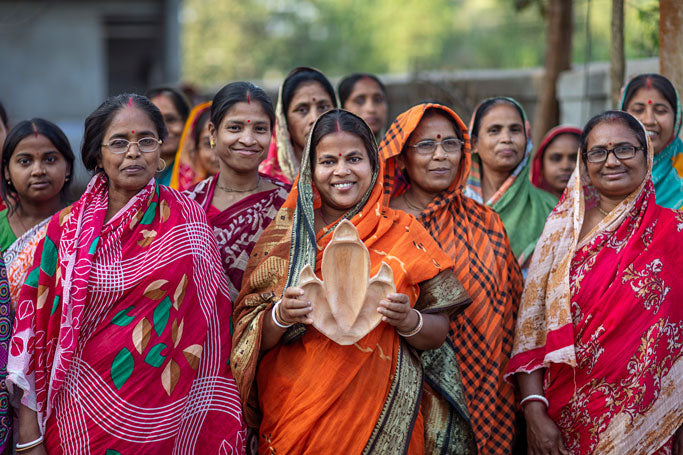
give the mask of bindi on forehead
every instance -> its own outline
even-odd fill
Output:
[[[338,156],[341,157],[342,157],[342,155],[340,152]]]
[[[437,139],[440,139],[441,137],[441,135],[439,134],[437,134]]]
[[[318,100],[314,97],[312,97],[312,101],[315,102]]]
[[[247,123],[250,123],[252,121],[249,119],[248,118]]]
[[[135,134],[135,130],[131,130],[131,134]]]
[[[653,104],[653,101],[649,99],[648,101],[647,99],[647,101],[649,105]]]

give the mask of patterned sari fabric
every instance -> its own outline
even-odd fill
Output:
[[[0,258],[0,453],[4,453],[5,449],[11,452],[12,438],[12,417],[13,412],[10,403],[10,399],[6,384],[7,374],[7,364],[9,352],[9,348],[12,332],[12,316],[9,284],[4,262]]]
[[[554,139],[563,134],[571,134],[577,137],[580,136],[582,131],[578,128],[570,126],[564,126],[560,125],[552,129],[546,134],[534,155],[532,159],[530,178],[533,185],[538,188],[548,192],[553,191],[545,180],[543,170],[543,162],[545,153],[547,148]]]
[[[235,311],[235,345],[233,351],[233,368],[243,400],[243,407],[248,426],[259,428],[259,453],[327,453],[333,447],[335,452],[352,454],[424,453],[424,436],[419,402],[424,378],[419,356],[397,333],[394,327],[382,322],[359,342],[349,346],[338,345],[313,328],[298,324],[288,329],[280,343],[265,353],[260,348],[262,326],[275,301],[279,299],[284,289],[297,284],[300,269],[310,263],[320,278],[322,251],[331,239],[331,232],[335,225],[329,225],[316,235],[313,230],[313,211],[321,202],[312,182],[308,154],[306,150],[297,183],[274,220],[261,237],[252,254]],[[450,272],[439,273],[452,267],[451,259],[442,252],[421,225],[412,216],[382,206],[382,170],[380,167],[363,199],[345,215],[356,227],[370,253],[371,274],[375,274],[383,260],[392,268],[397,291],[409,295],[412,305],[426,313],[459,311],[470,300],[460,284]]]
[[[184,127],[175,158],[169,186],[180,191],[185,191],[209,176],[201,173],[192,157],[192,151],[194,147],[193,138],[194,130],[196,126],[197,120],[205,111],[211,108],[212,102],[208,101],[194,107],[190,113]]]
[[[667,208],[678,209],[683,209],[683,142],[680,137],[683,126],[683,110],[678,92],[676,92],[676,106],[673,107],[675,112],[674,125],[674,133],[666,147],[653,158],[652,179],[654,184],[657,204]],[[619,105],[619,109],[626,111],[626,101],[625,96],[628,91],[630,81],[622,89],[622,96]]]
[[[517,101],[510,98],[505,99],[518,106],[523,114],[523,120],[526,126],[528,140],[524,157],[508,178],[488,201],[484,201],[481,187],[482,165],[481,159],[478,154],[472,154],[470,173],[468,177],[464,194],[478,202],[489,206],[498,213],[504,225],[508,235],[511,247],[518,260],[519,264],[523,265],[532,255],[545,223],[546,218],[557,202],[556,198],[548,192],[536,188],[531,182],[529,176],[532,146],[529,125],[524,111]]]
[[[515,405],[513,388],[502,379],[511,352],[516,314],[523,285],[523,279],[500,218],[492,209],[462,195],[470,164],[470,148],[467,128],[459,117],[449,108],[434,104],[420,104],[401,114],[392,124],[380,146],[380,154],[386,165],[384,188],[386,198],[396,197],[409,188],[407,176],[398,167],[396,159],[428,109],[438,109],[457,124],[465,139],[465,146],[458,173],[450,187],[435,198],[418,218],[444,251],[453,257],[455,274],[474,301],[464,312],[453,318],[447,343],[451,345],[461,371],[467,407],[462,415],[471,423],[480,453],[510,453],[514,432]],[[438,382],[446,380],[448,376],[442,374],[433,379]],[[466,448],[451,448],[458,453],[468,453]],[[438,384],[437,389],[447,390]]]
[[[230,300],[213,234],[200,207],[179,193],[151,181],[107,223],[108,180],[103,172],[94,176],[81,199],[52,217],[45,238],[38,248],[33,268],[20,294],[9,362],[9,382],[17,395],[23,394],[22,403],[36,411],[48,452],[73,454],[200,453],[242,453],[244,440],[238,393],[228,365],[231,345],[229,334]]]
[[[628,196],[582,239],[578,239],[586,210],[596,205],[596,192],[586,175],[585,164],[577,166],[562,200],[551,214],[533,259],[522,299],[508,375],[545,368],[544,391],[550,402],[548,413],[560,428],[566,447],[574,454],[607,453],[670,453],[672,436],[683,422],[683,308],[681,302],[683,283],[680,279],[680,258],[683,253],[683,214],[656,205],[650,171],[638,189]],[[650,146],[648,165],[651,170],[653,152]]]
[[[236,299],[241,287],[242,277],[252,250],[264,229],[268,226],[287,197],[290,187],[279,181],[265,176],[260,176],[278,187],[278,188],[257,193],[246,197],[222,212],[216,209],[212,205],[218,174],[201,182],[186,192],[187,196],[199,203],[206,212],[209,223],[213,228],[230,290],[231,301]]]
[[[32,228],[14,242],[8,249],[3,252],[3,256],[6,266],[10,289],[10,295],[15,308],[16,304],[21,289],[33,264],[35,252],[39,244],[45,236],[47,231],[47,226],[50,218],[48,218]]]

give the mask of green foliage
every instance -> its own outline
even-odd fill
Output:
[[[185,80],[202,85],[221,85],[231,80],[244,79],[280,79],[295,66],[308,65],[317,67],[332,77],[359,71],[388,73],[475,68],[502,68],[542,66],[545,50],[545,15],[548,0],[382,0],[185,0],[183,14],[183,76]],[[658,4],[657,0],[626,0],[626,56],[630,58],[656,55],[658,51],[657,32]],[[609,59],[610,0],[591,0],[591,60]],[[587,0],[574,0],[575,24],[573,57],[575,62],[584,61],[586,45],[585,24]]]

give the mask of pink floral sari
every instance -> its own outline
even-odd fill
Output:
[[[549,218],[533,258],[522,299],[508,375],[545,368],[544,392],[550,403],[548,413],[561,430],[565,446],[574,454],[670,453],[673,433],[683,424],[683,282],[680,277],[683,252],[683,213],[657,206],[650,171],[639,188],[620,203],[584,239],[579,239],[585,211],[595,206],[597,193],[587,177],[584,163],[579,163],[563,197]],[[648,166],[652,169],[652,151],[650,147]]]
[[[38,247],[34,265],[20,294],[9,362],[9,383],[15,395],[23,395],[22,404],[36,410],[48,452],[76,454],[209,453],[243,453],[244,435],[239,397],[229,366],[231,344],[229,325],[231,305],[213,234],[200,207],[178,192],[151,181],[105,224],[108,196],[108,180],[102,172],[93,178],[81,200],[52,217],[45,239]]]

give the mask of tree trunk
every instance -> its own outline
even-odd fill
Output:
[[[559,105],[556,94],[556,86],[559,75],[562,71],[570,68],[571,64],[573,16],[572,0],[550,0],[546,17],[547,29],[546,33],[547,41],[543,80],[538,102],[534,117],[533,140],[537,146],[547,131],[559,123]]]
[[[683,41],[683,2],[680,0],[660,0],[659,7],[660,14],[659,29],[660,59],[660,73],[670,80],[680,93],[683,91],[683,52],[681,48]]]
[[[611,105],[613,109],[617,107],[619,100],[620,90],[624,83],[625,64],[624,49],[624,4],[623,0],[612,0],[611,36],[610,51],[610,83]]]

